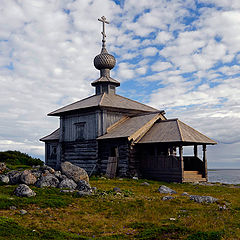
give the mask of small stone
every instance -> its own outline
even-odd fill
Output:
[[[135,176],[131,179],[138,180],[138,177]]]
[[[77,194],[79,197],[89,196],[93,193],[90,192],[82,191],[78,191]]]
[[[65,193],[73,193],[75,191],[72,189],[62,189],[64,190],[60,190],[60,192]]]
[[[149,186],[150,184],[146,182],[144,182],[139,185],[143,186]]]
[[[36,195],[36,193],[32,190],[25,184],[20,184],[14,191],[15,195],[21,197],[31,197]]]
[[[167,193],[172,194],[176,194],[176,191],[171,189],[171,188],[168,187],[164,185],[161,185],[158,190],[160,193]]]
[[[90,189],[94,192],[98,191],[97,190],[97,187],[93,187]]]
[[[12,210],[16,210],[18,208],[15,206],[10,206],[9,209]]]
[[[213,203],[218,201],[219,200],[215,198],[210,196],[203,196],[195,195],[191,195],[189,196],[190,200],[192,200],[198,203],[205,203],[203,202],[208,203]]]
[[[174,199],[174,197],[170,196],[165,196],[161,198],[163,199],[161,200],[165,201]]]
[[[21,215],[23,215],[27,214],[27,211],[23,209],[22,209],[19,211]]]
[[[171,218],[168,220],[172,221],[176,221],[176,218]]]
[[[121,189],[118,187],[114,187],[113,190],[114,192],[118,192],[121,193]]]
[[[0,182],[8,184],[10,180],[8,176],[6,175],[0,175]]]
[[[183,196],[188,196],[190,195],[186,192],[184,192],[180,195]]]
[[[224,206],[219,206],[219,209],[220,211],[227,210],[227,209],[226,205],[222,205]]]

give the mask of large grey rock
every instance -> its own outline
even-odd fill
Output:
[[[9,182],[10,181],[8,176],[6,175],[0,175],[0,182],[8,184]]]
[[[35,184],[36,187],[41,187],[39,188],[46,187],[57,187],[59,183],[59,181],[54,175],[50,174],[49,174],[45,176],[41,176],[40,178]]]
[[[20,179],[22,172],[18,171],[10,171],[8,174],[9,180],[10,178],[10,183],[13,184],[15,184],[20,183]]]
[[[25,184],[21,184],[15,189],[14,194],[20,197],[31,197],[36,195],[36,193],[32,190]]]
[[[195,195],[191,195],[189,196],[190,200],[192,200],[198,203],[205,203],[203,202],[208,203],[213,203],[218,201],[218,199],[210,196],[203,196]]]
[[[0,174],[4,172],[6,169],[6,164],[4,162],[0,162]]]
[[[89,183],[83,180],[80,180],[77,184],[77,190],[84,192],[92,192],[92,191],[91,187]]]
[[[83,169],[77,166],[72,164],[69,162],[63,162],[61,165],[62,174],[65,174],[68,178],[73,179],[76,183],[80,181],[81,180],[83,180],[89,183],[89,178],[87,172]]]
[[[62,180],[58,186],[60,188],[75,189],[76,189],[77,185],[72,179],[66,179]]]
[[[89,196],[93,194],[90,192],[82,191],[78,191],[77,194],[79,197]]]
[[[24,170],[22,173],[20,178],[21,182],[27,185],[31,185],[36,184],[34,183],[38,180],[37,179],[34,175],[30,170]]]
[[[167,193],[172,194],[176,194],[176,191],[171,189],[171,188],[168,187],[164,185],[161,185],[158,190],[160,193]]]

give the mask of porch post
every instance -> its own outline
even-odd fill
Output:
[[[181,168],[182,182],[184,179],[184,168],[183,153],[183,146],[179,146],[179,153]]]
[[[205,177],[208,182],[207,166],[206,150],[206,144],[204,144],[202,150],[203,148],[203,158],[204,170],[203,177]]]
[[[198,150],[197,145],[194,145],[194,157],[198,157]]]

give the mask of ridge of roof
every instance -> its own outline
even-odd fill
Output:
[[[179,120],[178,119],[174,120],[176,121],[177,129],[178,129],[181,141],[184,141],[184,139],[181,128],[179,122]]]
[[[70,111],[80,110],[81,109],[93,107],[109,107],[118,109],[135,110],[144,112],[150,112],[159,111],[159,110],[147,105],[116,94],[112,94],[102,93],[104,94],[95,95],[85,98],[65,106],[58,109],[49,113],[48,115],[51,116],[57,116]]]

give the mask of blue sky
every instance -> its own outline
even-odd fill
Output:
[[[127,1],[99,0],[67,0],[53,1],[43,0],[39,1],[29,0],[1,0],[0,12],[0,150],[16,149],[44,158],[44,145],[38,139],[48,134],[59,126],[58,118],[45,116],[50,112],[62,106],[93,94],[94,90],[89,84],[98,77],[99,73],[93,66],[93,59],[101,50],[101,24],[96,20],[103,15],[111,22],[107,27],[107,50],[116,57],[117,64],[110,74],[122,84],[116,91],[122,95],[165,110],[168,118],[178,118],[217,141],[219,145],[208,148],[208,166],[212,168],[240,168],[240,4],[239,0],[131,0]]]

